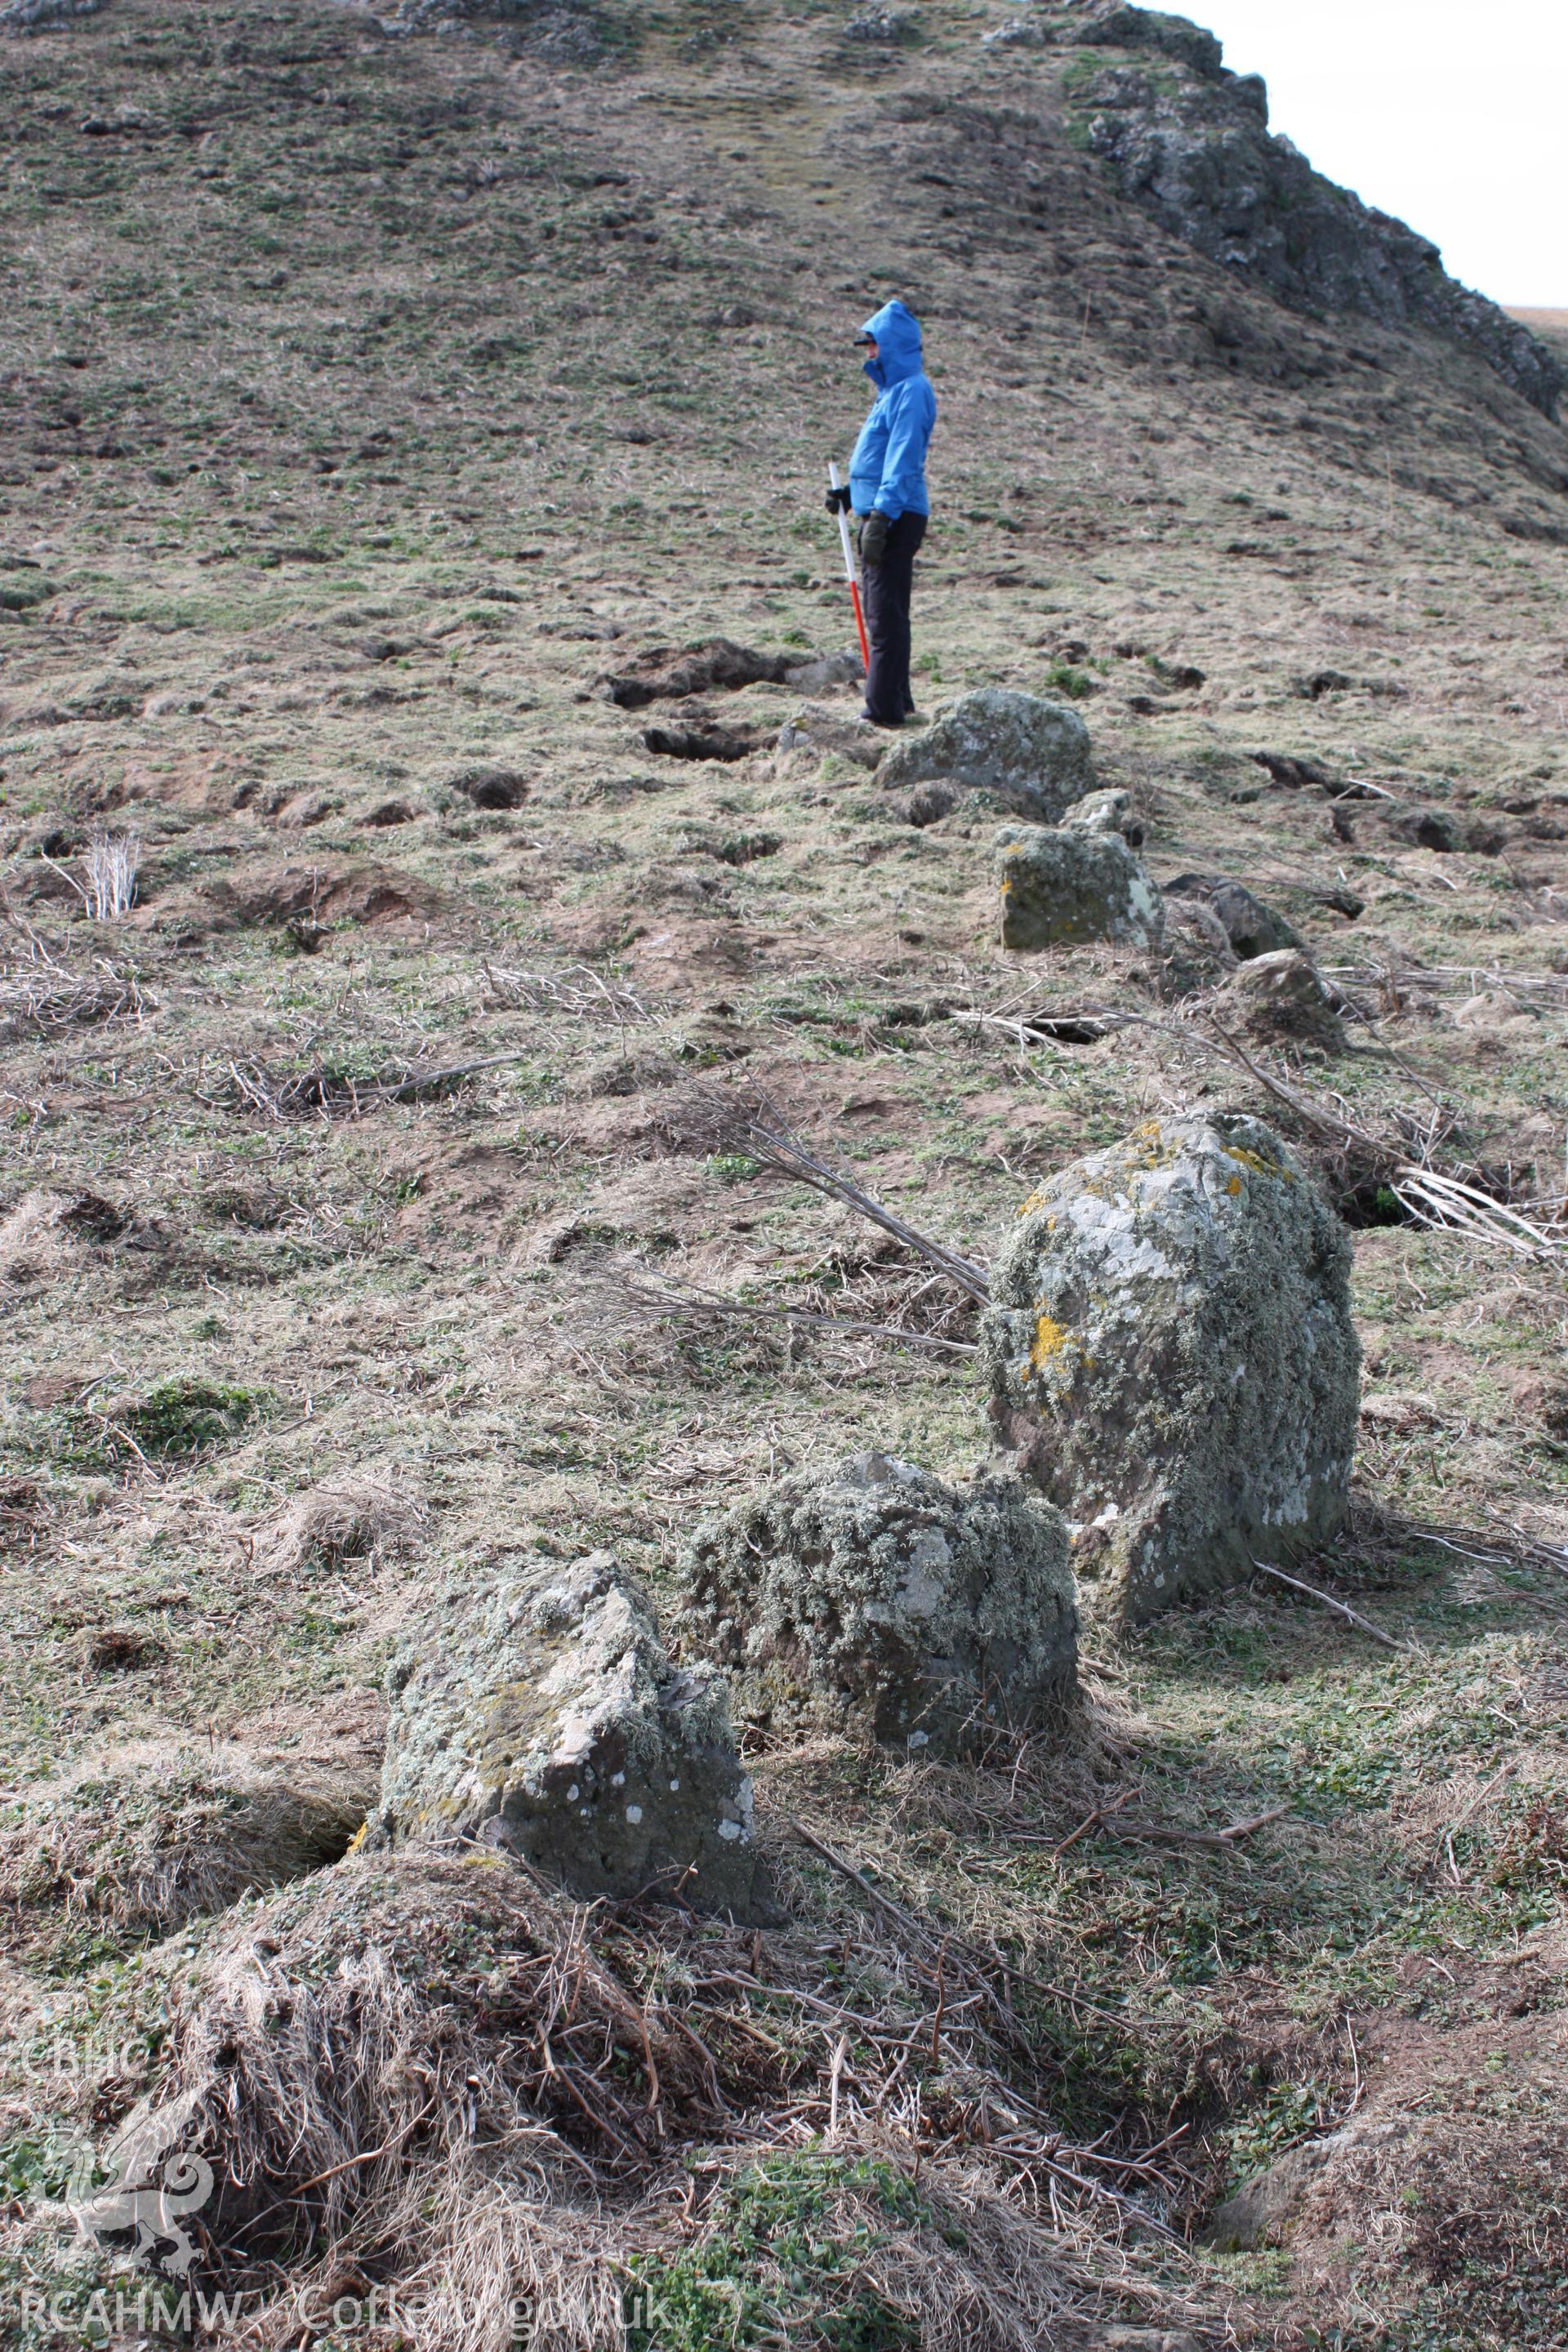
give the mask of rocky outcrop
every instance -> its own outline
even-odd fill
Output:
[[[999,1432],[1028,1475],[1079,1525],[1074,1564],[1112,1619],[1141,1620],[1183,1593],[1247,1575],[1254,1558],[1277,1562],[1331,1538],[1344,1518],[1358,1409],[1360,1352],[1349,1309],[1347,1236],[1300,1163],[1265,1125],[1246,1117],[1220,1115],[1147,1123],[1121,1143],[1063,1170],[1030,1199],[994,1268],[981,1344]]]
[[[877,783],[891,792],[908,792],[929,782],[944,784],[956,793],[974,792],[987,795],[994,805],[1041,823],[1054,824],[1070,804],[1093,788],[1094,775],[1089,732],[1079,714],[1067,706],[1010,689],[986,688],[963,697],[921,733],[895,746],[883,758],[877,771]]]
[[[765,1881],[753,1842],[751,1784],[738,1759],[725,1681],[710,1667],[678,1670],[665,1650],[650,1604],[611,1554],[600,1551],[567,1564],[534,1558],[478,1586],[452,1585],[395,1665],[377,1843],[482,1839],[515,1854],[583,1898],[668,1894],[697,1908],[754,1918],[769,1910]]]
[[[1076,825],[1069,821],[1058,827],[1008,825],[995,835],[994,857],[1001,905],[1001,939],[1005,947],[1026,952],[1100,941],[1142,950],[1158,946],[1165,922],[1160,893],[1125,838],[1109,825]]]
[[[1261,78],[1226,72],[1216,39],[1184,19],[1114,5],[1072,23],[1065,37],[1085,49],[1080,64],[1068,68],[1067,87],[1073,135],[1112,168],[1120,192],[1210,258],[1261,281],[1286,305],[1311,314],[1357,312],[1390,328],[1425,328],[1475,352],[1534,407],[1554,417],[1564,378],[1555,356],[1500,308],[1447,276],[1436,246],[1320,174],[1288,139],[1268,132],[1267,90]],[[1100,63],[1106,48],[1124,53],[1115,65]]]
[[[395,37],[439,30],[458,24],[498,26],[549,65],[584,66],[599,62],[606,48],[606,25],[594,0],[346,0],[346,5],[364,10],[374,18],[383,31]]]
[[[910,1464],[871,1452],[819,1471],[798,1472],[700,1526],[685,1558],[689,1614],[704,1646],[735,1675],[738,1699],[749,1719],[850,1717],[899,1748],[962,1749],[990,1724],[1036,1722],[1072,1694],[1076,1667],[1076,1622],[1066,1528],[1058,1513],[1015,1478],[980,1479],[967,1488],[953,1487]]]

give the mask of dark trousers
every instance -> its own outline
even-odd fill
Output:
[[[908,511],[890,524],[882,562],[862,567],[865,616],[870,646],[870,663],[866,689],[866,710],[871,718],[882,723],[900,724],[915,707],[910,679],[911,642],[910,608],[914,560],[926,531],[927,517]]]

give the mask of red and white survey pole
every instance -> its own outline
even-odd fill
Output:
[[[847,579],[850,589],[864,665],[868,677],[869,672],[869,650],[853,548],[847,513],[841,506],[837,509]],[[831,489],[838,491],[840,485],[837,462],[829,459],[827,468]]]

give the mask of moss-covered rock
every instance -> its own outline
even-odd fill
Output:
[[[753,1839],[751,1782],[739,1764],[725,1681],[708,1666],[681,1671],[668,1658],[649,1601],[606,1552],[569,1564],[534,1558],[478,1586],[451,1583],[395,1665],[377,1843],[481,1838],[511,1852],[584,1898],[673,1893],[696,1908],[765,1917],[771,1907]]]
[[[1100,1605],[1112,1619],[1139,1621],[1185,1592],[1245,1577],[1255,1557],[1276,1562],[1331,1538],[1344,1517],[1358,1408],[1360,1349],[1349,1311],[1349,1239],[1300,1161],[1268,1127],[1247,1117],[1221,1115],[1148,1123],[1119,1144],[1065,1169],[1025,1203],[1019,1226],[996,1260],[981,1342],[999,1430],[1041,1490],[1078,1524],[1074,1566],[1098,1588]]]
[[[1076,1613],[1063,1518],[1016,1478],[984,1478],[959,1489],[909,1464],[870,1452],[822,1470],[798,1472],[700,1526],[685,1557],[691,1618],[705,1646],[731,1671],[748,1719],[855,1718],[884,1743],[962,1750],[986,1725],[1039,1721],[1072,1694],[1076,1671]]]
[[[1057,827],[1010,825],[1000,828],[994,838],[994,864],[1000,897],[1002,944],[1024,952],[1105,941],[1141,950],[1159,945],[1165,921],[1160,892],[1121,833],[1110,827],[1066,824]]]
[[[909,792],[921,783],[941,782],[959,793],[978,792],[990,795],[995,806],[1043,823],[1054,823],[1069,804],[1093,788],[1094,777],[1089,736],[1081,718],[1068,706],[1010,689],[988,688],[963,696],[921,732],[894,746],[882,759],[876,773],[879,784],[892,792]]]

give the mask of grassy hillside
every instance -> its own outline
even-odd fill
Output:
[[[225,2113],[191,2283],[243,2299],[205,2341],[495,2347],[531,2297],[543,2344],[702,2352],[722,2346],[1547,2346],[1562,2340],[1568,1756],[1564,1041],[1568,1041],[1568,436],[1458,345],[1282,308],[1124,203],[1073,133],[1074,40],[985,42],[998,11],[698,1],[521,9],[120,0],[0,41],[0,1018],[4,1059],[0,2084],[6,2324],[28,2346],[135,2341],[129,2239],[76,2244],[58,2202],[143,2098]],[[1080,1723],[971,1767],[899,1763],[849,1738],[752,1741],[760,1819],[788,1918],[754,1934],[638,1906],[579,1908],[444,1860],[410,1911],[348,1841],[376,1790],[387,1657],[436,1580],[518,1554],[613,1549],[675,1609],[678,1551],[696,1516],[785,1469],[875,1445],[956,1476],[989,1443],[964,1307],[866,1222],[693,1137],[696,1095],[765,1089],[824,1151],[917,1225],[985,1260],[1040,1176],[1178,1106],[1250,1108],[1293,1138],[1353,1226],[1366,1390],[1352,1530],[1304,1572],[1387,1638],[1262,1578],[1116,1646],[1090,1633]],[[1146,957],[1002,951],[984,812],[919,825],[851,755],[776,748],[802,693],[768,683],[702,694],[680,723],[731,731],[735,760],[671,758],[595,682],[652,649],[723,636],[802,658],[854,645],[822,483],[864,407],[852,333],[894,291],[920,311],[941,406],[915,626],[921,711],[984,684],[1069,698],[1143,820],[1153,874],[1233,874],[1294,923],[1341,999],[1348,1051],[1233,1050],[1220,978]],[[1215,2205],[1277,2156],[1348,2132],[1260,2252],[1206,2243]],[[1525,1226],[1424,1230],[1392,1190],[1411,1160],[1464,1181]],[[105,843],[135,872],[133,904],[100,919]],[[766,1313],[703,1312],[683,1284]]]

